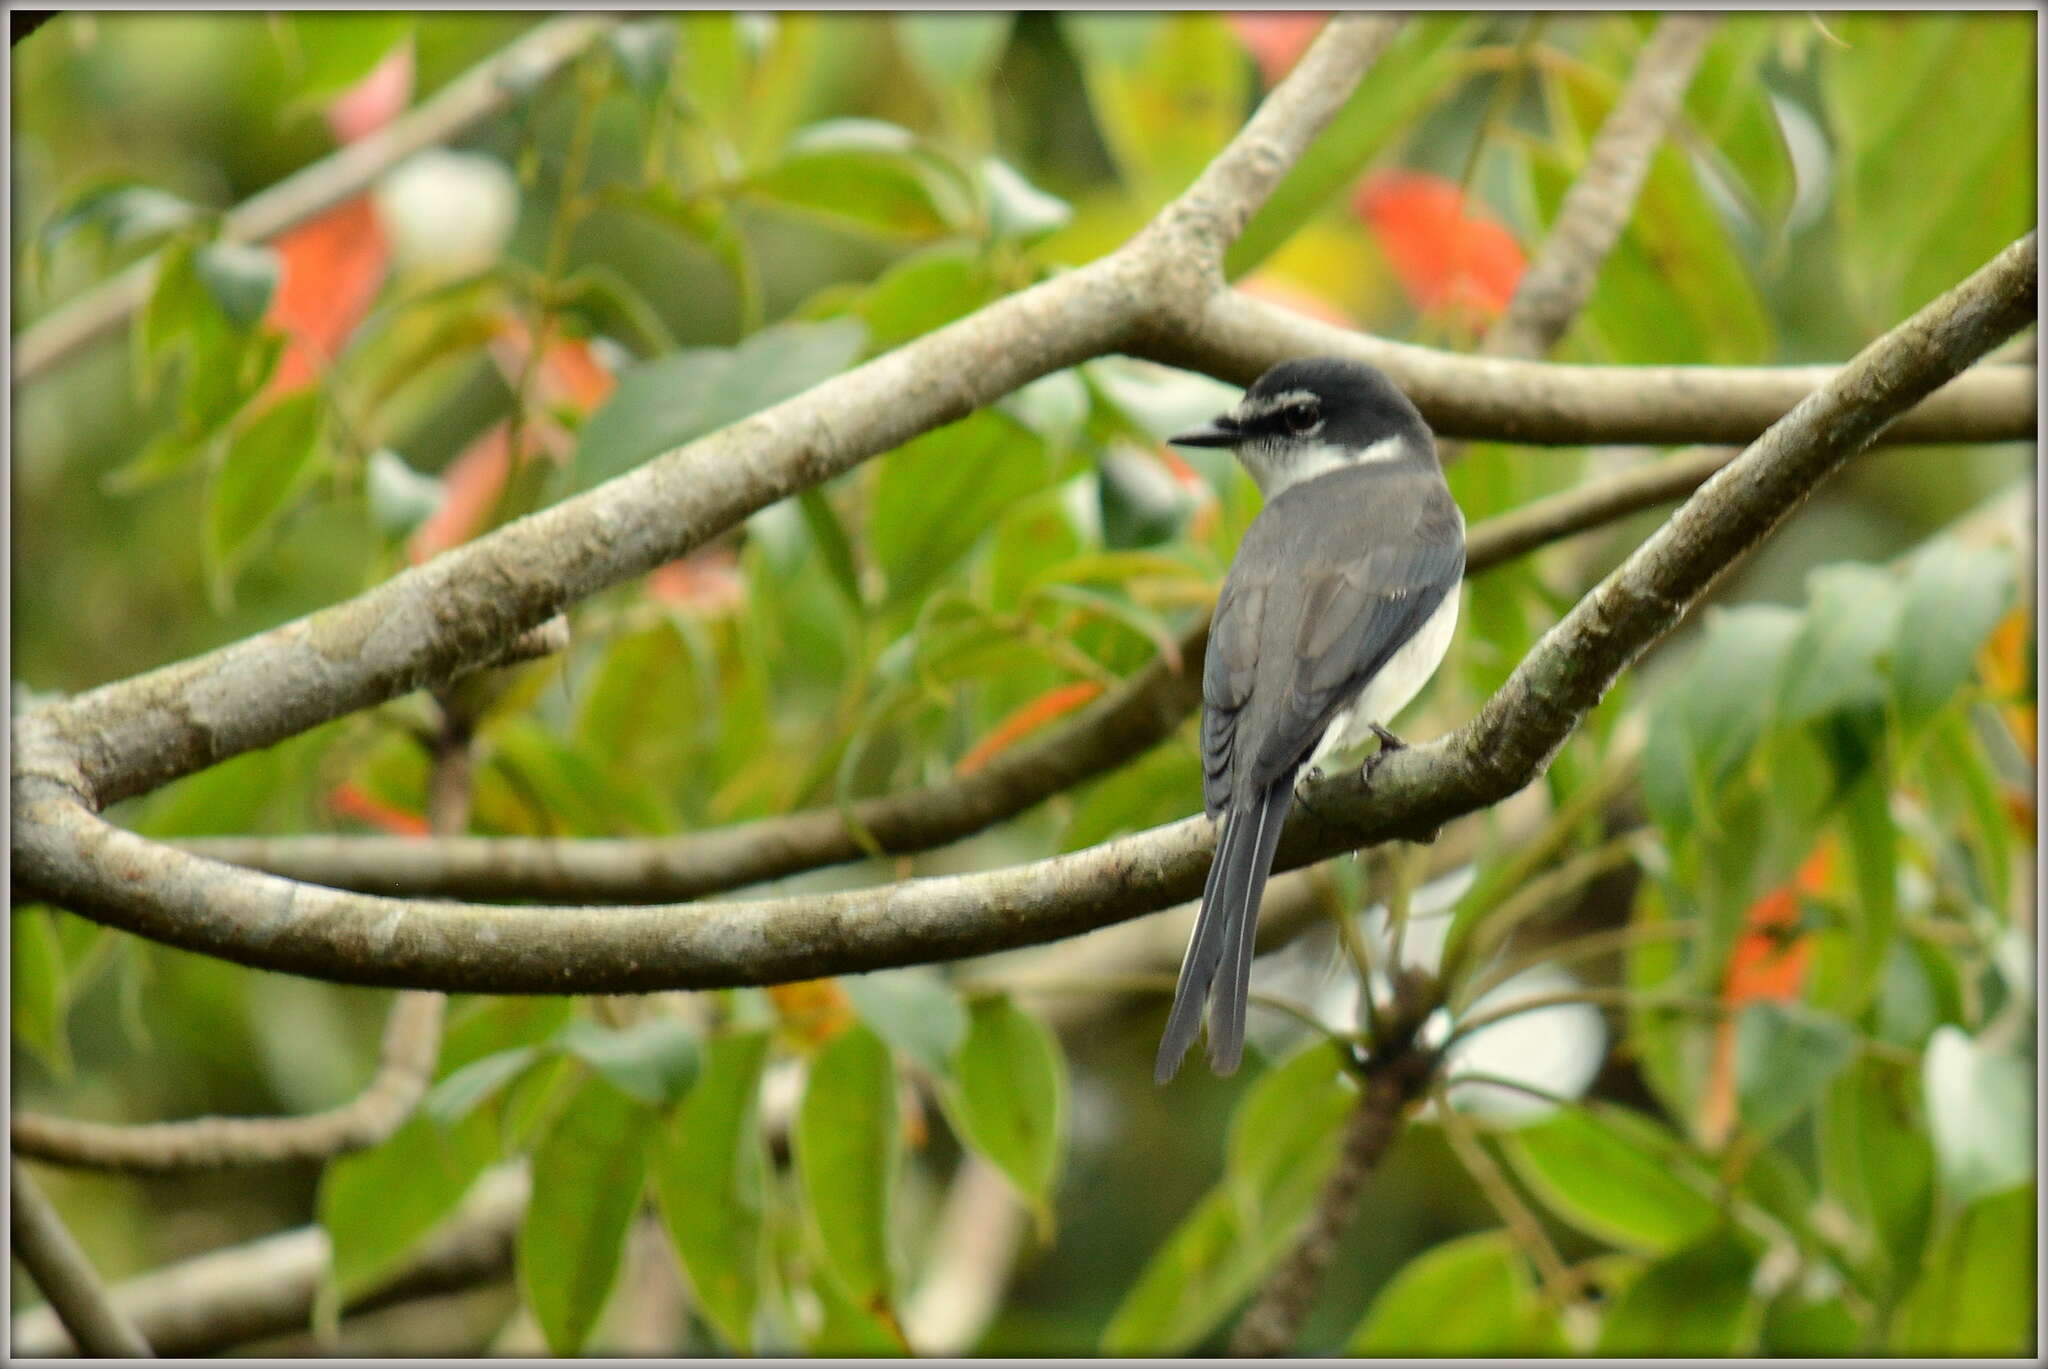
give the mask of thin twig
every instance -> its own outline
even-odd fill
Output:
[[[593,15],[556,18],[538,26],[388,126],[342,148],[259,193],[227,213],[221,223],[220,239],[231,242],[262,242],[370,187],[383,173],[420,150],[446,143],[515,102],[521,89],[531,89],[619,24],[617,18]],[[142,304],[154,283],[157,259],[151,256],[52,311],[18,334],[13,341],[12,385],[18,385],[44,374],[88,344],[121,326]]]
[[[101,1357],[151,1358],[153,1351],[133,1322],[112,1302],[91,1263],[19,1160],[10,1159],[11,1243],[24,1271],[43,1293],[52,1312],[86,1354]]]
[[[1578,1275],[1567,1265],[1543,1229],[1541,1222],[1521,1198],[1477,1135],[1470,1121],[1449,1104],[1446,1084],[1440,1080],[1432,1093],[1444,1134],[1460,1163],[1495,1208],[1513,1238],[1535,1266],[1550,1302],[1561,1311],[1578,1298],[1582,1288]]]

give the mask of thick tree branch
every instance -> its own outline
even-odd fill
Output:
[[[1610,445],[1746,444],[1842,372],[1830,367],[1596,366],[1461,356],[1334,327],[1228,289],[1209,297],[1198,328],[1146,331],[1129,348],[1137,355],[1246,385],[1278,360],[1315,353],[1349,356],[1382,369],[1411,397],[1440,437],[1565,446]],[[1887,442],[1924,443],[2032,440],[2037,422],[2037,373],[2031,365],[1984,366],[1958,377],[1886,430]]]
[[[804,898],[656,908],[501,907],[377,898],[301,885],[186,855],[105,824],[18,750],[15,878],[63,906],[156,940],[247,964],[347,982],[470,991],[588,993],[759,984],[961,957],[1070,935],[1193,897],[1210,860],[1212,825],[1200,816],[1065,856],[1012,868]],[[2031,234],[1865,351],[1713,479],[1545,636],[1473,721],[1444,738],[1396,753],[1374,772],[1370,793],[1358,775],[1326,781],[1314,797],[1315,809],[1358,825],[1342,831],[1299,809],[1284,836],[1277,868],[1286,869],[1397,835],[1424,831],[1503,798],[1534,779],[1615,678],[1836,468],[1903,411],[2032,317],[2037,295],[2035,238]]]
[[[369,187],[387,170],[423,148],[441,145],[514,103],[521,89],[529,90],[578,56],[620,22],[615,18],[594,15],[557,18],[538,26],[383,129],[346,146],[246,200],[225,215],[219,234],[225,242],[262,242]],[[156,258],[150,256],[39,319],[14,338],[12,383],[17,386],[46,372],[88,344],[120,327],[146,300],[155,280]]]
[[[446,996],[426,990],[396,994],[390,1008],[376,1072],[365,1088],[347,1103],[311,1116],[284,1118],[208,1118],[162,1123],[118,1125],[77,1121],[30,1113],[16,1113],[11,1120],[11,1138],[16,1151],[52,1162],[137,1173],[170,1173],[297,1160],[323,1160],[383,1143],[407,1121],[430,1087],[439,1055]],[[440,721],[428,783],[428,820],[433,833],[456,837],[468,827],[473,789],[474,723],[455,696],[445,690],[438,700]],[[537,653],[558,649],[567,627],[560,618],[520,640]]]
[[[372,836],[208,837],[171,843],[192,853],[316,884],[371,893],[485,899],[541,899],[630,904],[688,900],[867,856],[843,811],[817,809],[674,837],[631,839],[459,838],[441,840]],[[1000,754],[975,774],[853,804],[854,822],[889,855],[919,853],[971,835],[1141,755],[1170,736],[1200,703],[1199,670],[1208,634],[1206,617],[1179,638],[1179,665],[1159,656],[1065,724]],[[1723,449],[1709,460],[1687,455],[1563,493],[1473,526],[1468,542],[1467,575],[1483,573],[1538,547],[1685,494],[1736,454]]]
[[[47,1299],[51,1322],[59,1322],[87,1353],[101,1357],[151,1357],[152,1348],[128,1316],[111,1301],[92,1266],[49,1201],[18,1160],[10,1158],[11,1245],[23,1269]]]
[[[1122,346],[1135,320],[1201,299],[1202,264],[1231,211],[1218,200],[1226,187],[1240,186],[1254,210],[1273,180],[1265,169],[1278,150],[1307,143],[1340,105],[1380,46],[1377,21],[1335,22],[1197,184],[1126,248],[1079,270],[1042,282],[737,423],[408,571],[357,598],[200,657],[87,693],[17,721],[18,754],[33,754],[41,774],[98,807],[412,689],[437,685],[574,601],[673,560],[761,508],[835,476],[932,428],[954,422],[1036,378]]]

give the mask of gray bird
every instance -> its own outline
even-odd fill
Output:
[[[1175,1075],[1210,1000],[1208,1056],[1217,1073],[1231,1074],[1241,1059],[1255,922],[1296,784],[1324,758],[1379,738],[1379,756],[1402,745],[1386,728],[1439,666],[1453,635],[1465,562],[1464,520],[1442,474],[1431,432],[1414,405],[1377,369],[1347,359],[1322,357],[1284,361],[1261,376],[1232,411],[1170,440],[1176,444],[1232,448],[1265,494],[1266,504],[1245,534],[1214,611],[1205,664],[1202,743],[1205,809],[1222,827],[1154,1069],[1160,1084]]]

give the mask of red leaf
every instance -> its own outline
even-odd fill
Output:
[[[1429,173],[1396,170],[1369,177],[1353,195],[1353,211],[1372,229],[1414,307],[1424,312],[1447,311],[1482,323],[1498,317],[1507,308],[1527,261],[1520,247],[1502,223],[1471,211],[1473,207],[1457,183]]]
[[[393,49],[357,83],[328,104],[324,113],[335,139],[342,144],[353,142],[383,127],[405,108],[411,96],[415,71],[412,46],[409,40]]]
[[[393,835],[426,837],[429,833],[429,825],[424,817],[401,809],[369,795],[353,782],[343,782],[328,792],[328,806],[339,815],[356,819]]]
[[[956,773],[965,776],[981,770],[995,756],[1025,736],[1091,701],[1101,693],[1101,686],[1093,681],[1078,681],[1056,687],[1021,706],[1003,719],[956,764]]]
[[[1257,62],[1264,82],[1270,86],[1286,74],[1312,42],[1328,16],[1327,12],[1260,11],[1226,13],[1226,21]]]
[[[320,365],[331,359],[368,312],[383,281],[391,251],[368,195],[361,195],[337,205],[287,230],[271,243],[279,258],[280,276],[265,319],[287,336],[283,357],[268,386],[269,394],[282,394],[311,383]]]

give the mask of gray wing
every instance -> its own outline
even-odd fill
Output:
[[[1399,488],[1407,473],[1381,475],[1369,467],[1328,475],[1289,490],[1255,520],[1219,600],[1205,667],[1203,743],[1206,807],[1214,817],[1240,784],[1260,789],[1302,764],[1333,720],[1460,583],[1465,559],[1462,521],[1439,476],[1429,471],[1426,483]],[[1239,732],[1260,739],[1254,754],[1242,754]]]

